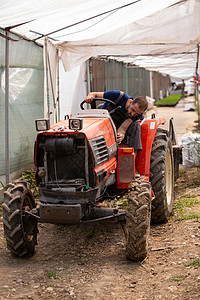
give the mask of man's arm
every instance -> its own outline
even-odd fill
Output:
[[[129,118],[130,119],[126,119],[121,125],[118,129],[117,136],[117,140],[120,145],[121,142],[124,138],[126,131],[130,125],[133,121]]]
[[[92,102],[94,98],[103,98],[103,96],[104,92],[92,92],[87,95],[85,99],[86,103],[91,103]]]

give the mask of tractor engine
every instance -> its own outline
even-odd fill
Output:
[[[93,206],[108,186],[116,182],[117,152],[116,131],[113,123],[107,112],[100,110],[101,113],[94,116],[94,111],[91,117],[87,112],[87,117],[77,115],[72,119],[61,121],[49,129],[45,130],[38,134],[35,147],[36,182],[39,186],[40,214],[41,219],[45,222],[52,222],[56,223],[57,217],[60,224],[63,214],[63,223],[74,223],[81,220],[83,216],[87,216],[90,213]],[[37,120],[39,128],[41,120]]]

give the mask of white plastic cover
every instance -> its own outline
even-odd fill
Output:
[[[30,38],[36,38],[41,36],[32,31],[42,34],[48,34],[62,51],[62,59],[66,70],[71,69],[80,64],[92,56],[101,55],[110,56],[134,63],[139,66],[169,74],[179,78],[189,78],[194,75],[197,57],[197,45],[200,41],[200,28],[199,24],[200,14],[200,4],[199,0],[184,0],[186,1],[168,0],[163,1],[157,0],[140,0],[136,1],[120,0],[103,0],[99,1],[95,0],[75,0],[71,1],[37,0],[27,2],[22,0],[8,1],[1,1],[0,20],[0,26],[4,28],[10,26],[20,24],[24,22],[28,23],[12,29]],[[72,26],[70,25],[78,23],[89,18],[89,21]],[[121,8],[120,7],[131,3],[131,5]],[[62,28],[67,28],[61,31],[55,32]],[[93,19],[94,15],[100,15]],[[113,11],[114,7],[119,9]],[[107,11],[107,14],[101,15]]]
[[[73,65],[88,59],[89,57],[98,55],[115,57],[122,56],[121,60],[134,63],[140,66],[145,67],[150,70],[155,70],[179,77],[190,78],[194,73],[196,62],[196,58],[197,44],[200,40],[199,20],[200,18],[200,5],[199,1],[185,1],[175,6],[171,6],[144,17],[120,28],[108,33],[92,39],[75,42],[68,42],[57,45],[63,50],[61,57],[67,70],[73,67]],[[148,3],[152,5],[153,2]]]
[[[60,99],[62,100],[60,104],[60,119],[64,119],[65,114],[73,114],[79,111],[80,109],[80,102],[82,102],[87,94],[86,77],[86,67],[84,62],[83,64],[74,68],[73,69],[73,70],[69,72],[65,72],[62,65],[61,65],[59,69],[60,75]]]
[[[181,139],[182,148],[183,166],[190,168],[192,167],[196,167],[200,166],[200,134],[194,133],[187,133],[189,134],[184,134]]]

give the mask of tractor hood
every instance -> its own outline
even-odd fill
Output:
[[[64,120],[62,120],[52,126],[51,127],[51,128],[44,133],[47,135],[52,135],[60,133],[61,134],[72,134],[83,133],[86,137],[88,141],[92,139],[97,138],[101,136],[104,136],[108,148],[112,145],[116,143],[116,129],[114,124],[107,110],[97,109],[89,109],[80,112],[72,116],[72,118]],[[70,119],[79,119],[82,120],[82,129],[80,130],[69,129],[69,123]]]

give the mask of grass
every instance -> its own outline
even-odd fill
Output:
[[[180,215],[176,217],[176,220],[179,221],[185,220],[194,219],[198,222],[200,217],[197,213],[193,212],[192,212],[188,214],[180,213]]]
[[[60,277],[60,276],[56,274],[57,273],[53,271],[49,271],[47,275],[47,276],[50,280],[50,278],[56,279]]]
[[[197,195],[191,194],[193,195],[187,194],[183,194],[174,205],[173,210],[174,208],[175,216],[175,220],[179,221],[184,220],[194,219],[197,221],[199,220],[200,216],[195,212],[187,212],[186,209],[189,208],[193,207],[199,204],[200,202],[197,198],[196,200]]]
[[[200,203],[200,201],[195,198],[196,197],[197,197],[196,195],[192,195],[184,194],[186,195],[182,195],[178,200],[177,203],[174,204],[174,208],[177,209],[181,210],[182,209],[186,207],[192,207]]]
[[[175,275],[177,276],[173,277],[173,280],[177,282],[179,282],[185,279],[185,276],[183,275]]]
[[[179,95],[171,95],[167,97],[159,100],[155,102],[155,106],[175,106],[181,98],[183,96]]]
[[[200,258],[196,258],[198,259],[194,259],[193,262],[190,263],[185,266],[188,267],[200,267]]]

